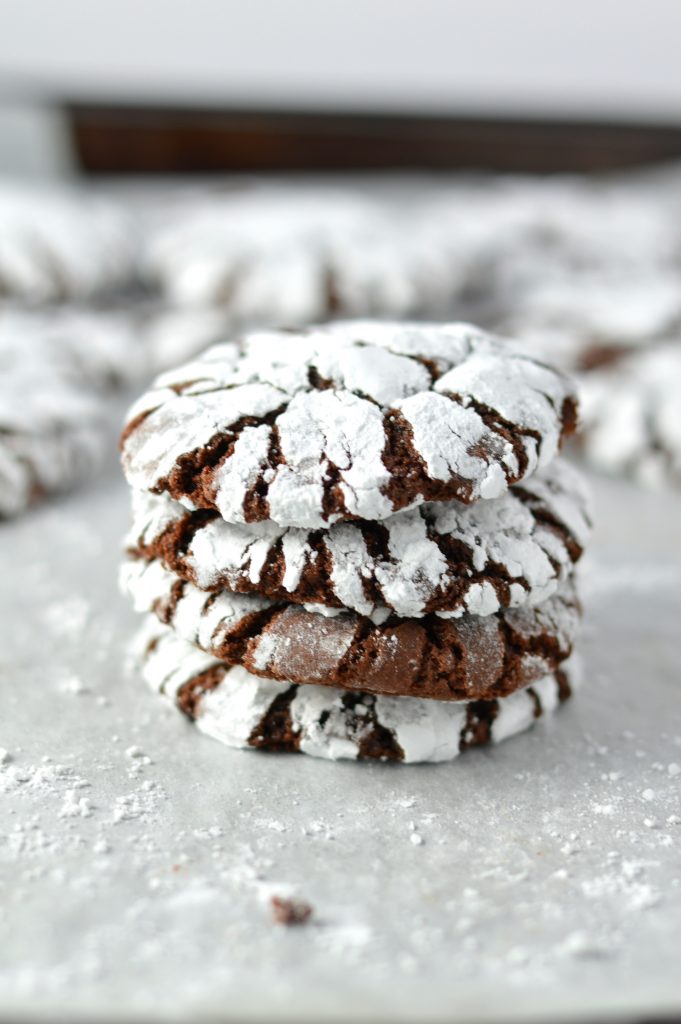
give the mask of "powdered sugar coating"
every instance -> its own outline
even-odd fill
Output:
[[[137,489],[169,493],[188,507],[216,508],[227,522],[271,520],[283,526],[318,527],[346,518],[384,519],[392,512],[431,499],[454,498],[468,503],[482,497],[492,499],[552,460],[564,435],[574,428],[575,397],[568,379],[531,359],[511,343],[490,336],[469,325],[365,323],[360,321],[330,324],[303,332],[256,332],[244,338],[241,356],[235,346],[219,346],[187,366],[164,374],[130,411],[123,441],[123,464],[129,483]]]
[[[134,492],[134,519],[127,543],[130,550],[146,557],[160,557],[169,569],[205,590],[257,591],[279,599],[344,607],[370,617],[382,606],[401,616],[421,616],[429,612],[493,614],[503,607],[538,603],[550,596],[571,571],[589,536],[588,501],[585,486],[578,472],[560,460],[501,497],[467,506],[454,502],[429,503],[390,516],[379,525],[340,522],[321,532],[282,527],[270,522],[241,525],[191,512],[165,495]]]
[[[579,625],[580,611],[572,580],[568,578],[552,596],[535,608],[520,608],[479,616],[469,614],[453,620],[432,616],[422,619],[391,617],[377,623],[348,611],[329,617],[296,605],[275,603],[257,594],[207,593],[169,573],[159,562],[130,559],[121,568],[121,586],[139,612],[152,612],[186,641],[231,664],[240,664],[256,675],[299,683],[340,686],[346,689],[362,688],[371,692],[425,697],[446,701],[504,695],[549,673],[570,655]]]
[[[0,296],[38,303],[87,298],[124,286],[133,279],[134,251],[130,226],[124,213],[113,203],[63,189],[25,186],[14,181],[0,181]]]
[[[530,727],[541,715],[551,713],[568,694],[575,678],[572,663],[563,665],[560,682],[555,674],[547,675],[528,688],[487,704],[448,703],[405,697],[374,696],[318,686],[297,686],[287,681],[262,680],[239,667],[232,668],[191,646],[155,621],[146,622],[143,631],[142,674],[151,688],[175,704],[187,690],[193,691],[191,715],[198,729],[228,746],[240,748],[274,746],[279,749],[295,749],[312,756],[333,760],[380,756],[409,763],[446,761],[455,759],[466,747],[482,742],[497,743]],[[285,702],[288,719],[286,747],[268,737],[268,718],[277,700]]]

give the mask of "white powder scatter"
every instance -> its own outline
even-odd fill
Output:
[[[417,831],[417,827],[415,821],[410,821],[409,823],[410,837],[409,835],[410,841],[414,846],[419,846],[424,844],[424,840],[421,834]]]
[[[612,945],[595,937],[584,931],[576,931],[569,934],[559,948],[559,953],[578,958],[600,958],[612,956],[614,951]]]
[[[319,837],[329,841],[334,839],[334,833],[332,827],[327,823],[321,820],[315,820],[304,826],[301,830],[304,835],[313,836],[319,836]]]
[[[336,923],[331,920],[326,920],[319,934],[320,944],[327,948],[333,954],[360,958],[364,954],[372,939],[372,930],[368,925],[362,922],[342,922]]]
[[[86,788],[90,785],[86,780],[78,776],[71,767],[61,764],[52,764],[47,760],[38,765],[16,765],[9,762],[0,775],[0,792],[12,793],[21,788],[32,796],[43,797],[58,796],[66,787],[72,790]]]
[[[59,818],[74,817],[89,817],[93,814],[93,809],[89,798],[80,796],[76,790],[70,789],[64,794],[63,803],[59,813]]]
[[[45,609],[44,616],[47,625],[52,635],[57,638],[63,638],[75,640],[81,637],[91,613],[90,604],[85,598],[75,595],[56,602]]]
[[[59,683],[59,688],[61,692],[68,693],[76,695],[80,695],[88,692],[88,689],[81,679],[75,675],[71,675]]]
[[[599,900],[614,897],[629,911],[646,910],[655,907],[661,900],[661,892],[646,880],[646,866],[643,862],[623,859],[620,863],[618,854],[613,850],[611,857],[612,867],[607,873],[584,880],[581,885],[584,895],[591,899]]]
[[[220,826],[215,825],[207,827],[195,829],[193,833],[196,838],[203,839],[215,839],[220,838],[224,835],[224,831]]]
[[[117,824],[138,819],[146,823],[154,823],[159,804],[166,799],[165,794],[158,785],[152,782],[145,782],[138,791],[122,795],[115,799],[112,810],[112,823]]]

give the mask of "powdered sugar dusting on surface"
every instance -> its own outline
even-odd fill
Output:
[[[316,1018],[340,1004],[366,1010],[380,991],[381,1007],[396,1020],[450,1014],[460,1001],[503,1020],[509,1004],[522,1011],[562,1005],[585,1019],[597,1006],[645,1016],[678,1003],[668,980],[675,977],[681,909],[677,847],[681,841],[680,775],[668,766],[681,764],[681,723],[675,638],[679,617],[679,574],[669,497],[654,499],[656,531],[647,527],[647,497],[627,485],[598,482],[597,506],[606,517],[586,578],[585,687],[575,700],[520,739],[464,755],[454,765],[386,766],[231,751],[202,737],[122,669],[133,619],[115,593],[115,573],[129,496],[115,477],[108,488],[41,511],[4,532],[3,557],[26,584],[5,607],[4,662],[11,684],[0,687],[2,765],[0,872],[10,881],[0,912],[4,936],[0,989],[9,1018],[50,1005],[66,1019],[78,1008],[195,1016],[210,1006],[247,1007],[255,1017],[273,1017],[282,1002],[297,1006],[301,991]],[[274,927],[260,896],[293,893],[315,906],[314,923],[299,933]],[[90,802],[91,815],[59,816],[70,792]],[[30,781],[44,765],[70,769],[67,777]],[[635,555],[642,522],[649,548]],[[75,676],[85,684],[82,692],[60,685]],[[125,754],[134,745],[151,761]],[[60,606],[73,627],[58,622]]]

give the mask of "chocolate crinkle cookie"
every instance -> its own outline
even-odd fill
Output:
[[[418,203],[383,201],[354,189],[304,186],[260,186],[215,193],[205,200],[170,208],[148,240],[143,261],[145,275],[175,309],[192,310],[209,308],[222,310],[233,328],[255,323],[300,325],[333,316],[376,315],[402,317],[446,309],[456,292],[456,272],[449,251],[449,243]]]
[[[67,490],[92,475],[100,464],[109,445],[115,414],[108,404],[108,396],[116,389],[143,378],[145,361],[129,322],[120,315],[78,311],[68,306],[49,313],[8,308],[0,312],[0,519],[18,514],[50,493]]]
[[[0,298],[35,304],[86,299],[106,295],[130,285],[134,279],[136,258],[132,231],[128,216],[113,202],[64,188],[25,186],[14,181],[0,179]]]
[[[467,747],[500,740],[526,728],[571,695],[573,654],[581,613],[574,574],[590,533],[589,499],[579,474],[556,455],[563,440],[576,427],[577,405],[571,381],[509,342],[489,336],[472,326],[367,322],[339,322],[302,331],[262,331],[212,348],[189,364],[162,376],[131,409],[122,437],[123,466],[133,490],[133,520],[121,573],[121,586],[145,620],[140,652],[142,675],[204,731],[231,746],[306,753],[321,757],[401,761],[450,760]]]
[[[681,342],[676,340],[633,354],[611,366],[603,367],[583,379],[582,390],[584,409],[584,424],[579,443],[586,458],[599,469],[629,476],[644,484],[656,488],[671,484],[677,487],[681,485],[681,402],[678,397],[681,384]]]

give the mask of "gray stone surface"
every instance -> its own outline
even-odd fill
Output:
[[[0,527],[0,748],[0,912],[0,1019],[221,1020],[505,1021],[611,1017],[621,1020],[681,1012],[678,941],[681,928],[681,681],[678,664],[681,614],[681,496],[643,494],[627,484],[595,480],[598,531],[582,577],[588,614],[582,640],[586,684],[572,705],[529,733],[491,751],[472,751],[453,764],[419,767],[321,762],[310,758],[230,751],[202,737],[126,670],[126,649],[136,621],[117,593],[115,575],[129,499],[113,464],[109,476],[91,488]],[[268,898],[294,892],[314,905],[311,924],[291,930],[273,923]]]

